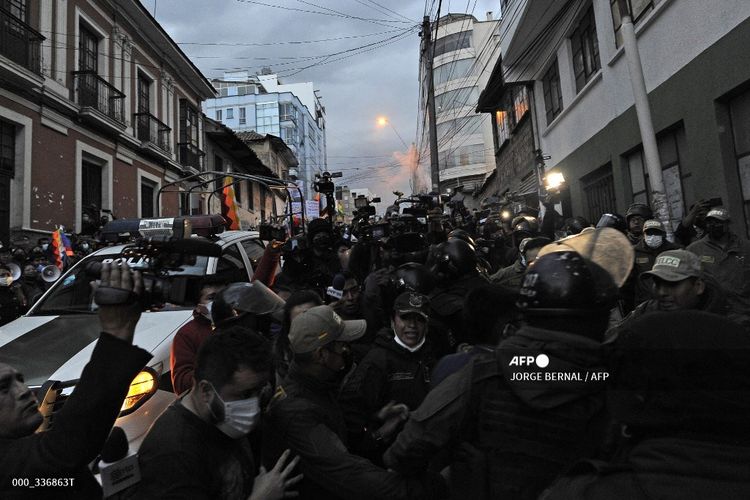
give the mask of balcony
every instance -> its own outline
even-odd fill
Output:
[[[171,153],[171,148],[169,142],[169,136],[172,129],[151,114],[147,112],[142,112],[133,114],[134,120],[136,138],[143,142],[152,144],[161,150],[166,153]]]
[[[123,104],[125,95],[93,71],[76,71],[72,72],[74,79],[74,86],[76,102],[82,108],[81,113],[84,117],[88,116],[92,114],[90,110],[94,110],[114,121],[119,125],[124,127],[125,123],[123,108]]]
[[[190,142],[182,142],[177,144],[179,151],[179,163],[185,167],[194,169],[200,171],[202,169],[203,158],[206,154],[194,144]]]
[[[40,52],[41,44],[45,37],[6,10],[0,8],[0,54],[17,64],[38,75],[41,75],[41,65]]]

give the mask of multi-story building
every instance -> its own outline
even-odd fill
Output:
[[[466,14],[449,14],[437,20],[437,33],[434,37],[433,72],[439,165],[439,186],[431,186],[441,193],[459,188],[465,192],[477,189],[494,169],[495,165],[493,154],[492,121],[487,115],[477,114],[475,110],[480,91],[486,84],[494,62],[497,58],[498,42],[496,35],[498,23],[488,12],[488,20],[479,22],[474,16]],[[423,88],[428,89],[428,73],[423,66],[421,74]]]
[[[326,154],[325,109],[311,82],[288,84],[282,84],[275,74],[250,75],[247,71],[224,73],[224,78],[211,81],[220,93],[217,98],[207,100],[205,104],[205,115],[220,121],[238,132],[254,131],[264,136],[268,134],[281,138],[295,154],[299,163],[297,179],[307,199],[311,199],[313,192],[314,173],[326,170]]]
[[[631,79],[622,39],[620,11],[616,0],[588,0],[560,1],[509,0],[500,27],[502,56],[501,69],[487,90],[486,111],[492,111],[499,143],[503,136],[501,114],[510,111],[504,96],[528,91],[535,145],[548,157],[547,166],[563,173],[569,187],[562,207],[568,214],[582,215],[595,221],[603,211],[623,211],[633,202],[650,202],[648,171],[644,167],[641,133],[635,111]],[[697,199],[720,197],[732,215],[736,231],[747,232],[750,225],[750,70],[746,48],[750,42],[750,3],[742,0],[707,2],[699,0],[627,0],[632,17],[659,151],[662,176],[674,224]],[[498,193],[512,187],[513,176],[504,174],[516,168],[528,173],[528,150],[516,161],[509,159],[502,172],[498,162]],[[505,147],[512,145],[515,129],[511,129]]]
[[[175,192],[157,196],[160,186],[201,169],[203,141],[199,109],[202,100],[215,95],[212,86],[138,0],[41,1],[5,0],[0,2],[0,218],[0,240],[7,244],[11,233],[48,232],[60,224],[73,231],[80,231],[83,209],[90,206],[111,209],[120,217],[149,216],[178,213],[180,198]]]

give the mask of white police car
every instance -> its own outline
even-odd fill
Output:
[[[14,367],[24,374],[26,382],[38,395],[41,411],[46,417],[45,426],[62,406],[75,385],[91,355],[100,331],[91,284],[96,278],[92,273],[92,263],[118,260],[127,245],[120,244],[103,248],[87,256],[62,275],[31,309],[27,314],[0,328],[0,360]],[[170,378],[170,347],[177,330],[192,318],[193,302],[153,312],[144,312],[138,322],[133,343],[154,355],[149,364],[133,381],[115,425],[120,427],[126,432],[131,454],[137,450],[152,422],[175,399]],[[206,237],[221,248],[221,257],[198,256],[178,271],[170,271],[167,280],[195,280],[196,285],[205,275],[224,274],[237,281],[252,279],[254,266],[264,253],[264,245],[255,231],[223,231],[221,216],[191,216],[177,219],[118,220],[113,229],[122,236],[145,226],[162,230],[187,218],[192,233]],[[147,264],[143,259],[127,259],[133,269]],[[197,285],[192,292],[197,299]]]

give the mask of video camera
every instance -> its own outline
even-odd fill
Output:
[[[314,187],[316,191],[321,193],[325,195],[333,195],[335,187],[332,179],[342,177],[343,174],[340,172],[331,173],[327,171],[320,174],[315,174],[315,178]]]
[[[282,224],[266,222],[262,222],[259,226],[259,238],[264,241],[271,241],[275,240],[281,242],[286,240],[288,236],[288,231],[286,226]]]
[[[141,271],[143,279],[143,290],[140,296],[141,305],[146,309],[165,304],[188,305],[194,297],[189,296],[194,287],[189,287],[189,283],[203,280],[205,276],[205,268],[198,266],[195,274],[189,274],[189,268],[198,264],[198,257],[221,257],[221,247],[205,238],[192,236],[192,224],[188,218],[178,218],[148,219],[118,219],[118,226],[125,224],[138,225],[138,236],[131,236],[132,242],[124,248],[119,258],[125,259],[133,270]],[[95,278],[100,278],[102,262],[92,261],[86,267],[87,272]]]

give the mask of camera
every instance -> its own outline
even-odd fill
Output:
[[[177,305],[188,305],[198,298],[189,296],[197,287],[188,285],[204,280],[206,268],[199,261],[201,257],[221,257],[221,247],[205,238],[199,237],[190,237],[192,230],[190,220],[183,218],[137,220],[122,219],[118,220],[118,229],[124,229],[124,223],[137,224],[139,237],[135,237],[135,231],[128,231],[131,242],[125,246],[120,255],[107,260],[89,262],[86,266],[87,274],[99,280],[103,263],[113,263],[121,259],[125,260],[132,269],[141,271],[143,280],[143,289],[140,295],[140,301],[143,308],[147,309],[169,303]],[[195,268],[195,274],[190,274],[191,267]]]
[[[721,206],[723,205],[723,201],[721,197],[715,197],[710,199],[706,202],[709,208],[712,208],[717,206]]]
[[[264,222],[260,224],[259,229],[259,238],[264,241],[286,241],[288,233],[287,229],[284,225]]]
[[[315,178],[314,187],[316,191],[326,195],[332,195],[334,192],[334,184],[332,179],[342,177],[343,174],[340,172],[331,173],[326,171],[321,174],[315,174]]]

